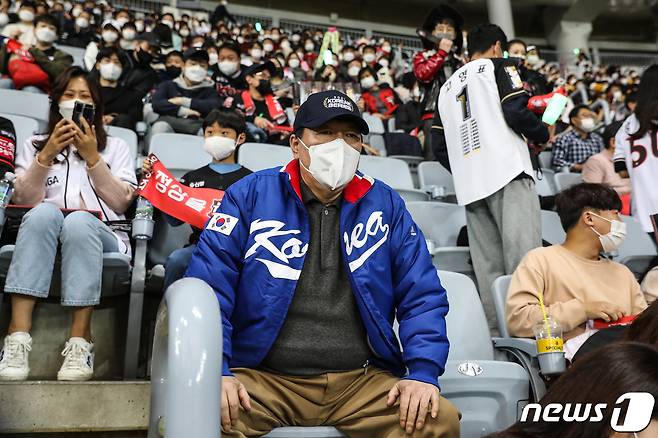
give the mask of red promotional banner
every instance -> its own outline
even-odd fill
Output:
[[[205,188],[191,188],[177,181],[155,155],[151,154],[145,159],[150,161],[152,165],[152,173],[144,175],[137,189],[137,193],[149,201],[156,208],[167,214],[193,226],[197,228],[203,228],[212,214],[220,205],[224,192],[220,190]]]

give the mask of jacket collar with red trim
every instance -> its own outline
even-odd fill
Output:
[[[354,203],[364,197],[367,192],[371,189],[374,184],[374,180],[372,178],[358,171],[354,177],[345,187],[343,191],[343,196],[344,200],[350,203]],[[281,172],[287,173],[292,187],[300,200],[302,200],[300,182],[300,167],[298,159],[294,159],[285,166],[281,168]]]

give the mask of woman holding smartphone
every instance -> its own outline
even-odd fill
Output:
[[[107,136],[102,124],[103,108],[98,85],[88,79],[86,71],[73,66],[60,75],[52,91],[47,134],[30,137],[19,150],[16,159],[16,178],[13,204],[34,206],[24,217],[20,226],[12,261],[7,276],[5,292],[11,294],[12,318],[0,357],[0,380],[25,380],[29,375],[28,353],[33,347],[29,333],[32,325],[32,313],[37,299],[48,297],[56,255],[61,244],[61,304],[72,308],[73,315],[70,336],[62,353],[64,360],[57,376],[58,380],[89,380],[93,374],[93,346],[90,326],[93,307],[100,301],[103,252],[130,253],[128,236],[124,233],[113,232],[103,221],[121,220],[132,201],[136,180],[133,161],[128,146],[123,140]],[[77,118],[82,103],[93,106],[94,111],[86,110]],[[75,210],[66,215],[62,210]]]

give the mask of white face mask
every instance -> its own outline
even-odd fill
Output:
[[[230,76],[234,74],[238,71],[238,66],[240,65],[236,62],[226,60],[228,61],[222,61],[218,63],[219,70],[226,76]]]
[[[72,120],[72,117],[76,99],[73,99],[69,100],[64,100],[59,103],[59,112],[61,116],[65,119],[70,120]]]
[[[130,21],[129,18],[123,17],[119,17],[121,18],[117,18],[116,22],[118,23],[120,27],[121,27]]]
[[[267,52],[272,52],[274,48],[272,44],[264,44],[263,47],[264,51]]]
[[[18,15],[20,20],[23,22],[32,22],[34,19],[34,13],[30,11],[26,10],[20,10]]]
[[[308,150],[310,158],[310,165],[308,169],[300,161],[300,165],[306,169],[317,181],[332,190],[343,187],[352,180],[357,169],[360,157],[360,153],[353,148],[342,139],[338,138],[335,140],[310,147],[306,146],[303,141],[299,138],[300,143]]]
[[[365,62],[370,63],[374,61],[375,59],[375,54],[369,52],[369,53],[364,54],[363,58]]]
[[[2,12],[1,14],[0,12],[0,27],[3,27],[8,23],[9,19],[8,15],[6,13]]]
[[[89,26],[89,22],[86,18],[82,17],[77,17],[79,18],[76,18],[75,24],[82,29],[84,29],[88,27]]]
[[[369,76],[364,78],[360,80],[361,87],[365,90],[367,90],[371,88],[375,85],[375,78],[371,76]]]
[[[130,41],[134,40],[134,39],[136,35],[136,31],[132,29],[127,29],[122,31],[122,35],[125,40]]]
[[[386,68],[389,66],[389,62],[388,59],[383,58],[379,60],[379,64],[383,67]]]
[[[81,8],[74,8],[71,13],[73,17],[77,17],[76,18],[81,14],[82,10]]]
[[[288,62],[289,67],[294,69],[299,67],[300,66],[300,62],[299,59],[290,59]]]
[[[306,43],[304,47],[306,51],[310,52],[314,50],[314,45],[311,43]]]
[[[111,81],[116,81],[121,75],[122,71],[122,67],[119,66],[113,63],[105,63],[100,65],[99,70],[101,77],[106,80]]]
[[[291,38],[294,43],[298,43],[299,42],[301,38],[300,35],[294,34]]]
[[[205,138],[203,147],[206,152],[212,156],[215,160],[220,161],[230,156],[235,151],[236,147],[236,141],[230,138],[221,136],[213,136]]]
[[[38,40],[43,43],[50,44],[54,42],[57,38],[57,33],[48,28],[45,27],[41,27],[35,30],[35,35]]]
[[[354,66],[348,68],[348,75],[352,77],[357,77],[358,74],[360,70],[360,67],[356,66]]]
[[[581,121],[580,126],[583,131],[587,132],[591,132],[595,129],[596,123],[594,119],[589,117],[581,119]]]
[[[138,32],[142,32],[144,29],[144,23],[140,21],[136,22],[135,21],[135,26]]]
[[[186,38],[190,35],[190,31],[186,29],[183,29],[179,31],[180,36],[184,38]]]
[[[610,220],[591,212],[590,214],[611,223],[611,230],[606,234],[602,235],[593,227],[590,228],[599,236],[599,238],[604,253],[611,253],[617,250],[621,246],[627,235],[627,226],[625,222],[617,220]]]
[[[262,56],[262,51],[259,49],[252,49],[251,51],[251,55],[253,59],[259,60]]]
[[[161,23],[166,25],[167,26],[171,29],[173,29],[174,25],[174,23],[172,21],[168,20],[162,20]]]
[[[184,74],[187,79],[191,82],[195,83],[199,83],[203,81],[207,74],[207,70],[202,67],[198,65],[188,67],[184,68]]]
[[[208,54],[209,58],[209,65],[214,65],[218,63],[218,54],[213,52],[209,52]]]
[[[118,39],[118,35],[116,32],[110,31],[103,31],[101,35],[103,40],[107,43],[113,43]]]
[[[352,52],[346,52],[343,56],[343,60],[347,62],[349,62],[353,60],[354,58],[354,53]]]

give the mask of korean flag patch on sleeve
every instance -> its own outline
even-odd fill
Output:
[[[225,235],[229,236],[237,224],[238,219],[232,216],[222,213],[214,213],[212,217],[208,223],[206,229],[219,232]]]
[[[505,71],[507,74],[511,85],[514,90],[523,88],[523,82],[520,76],[518,69],[514,66],[506,66]]]

